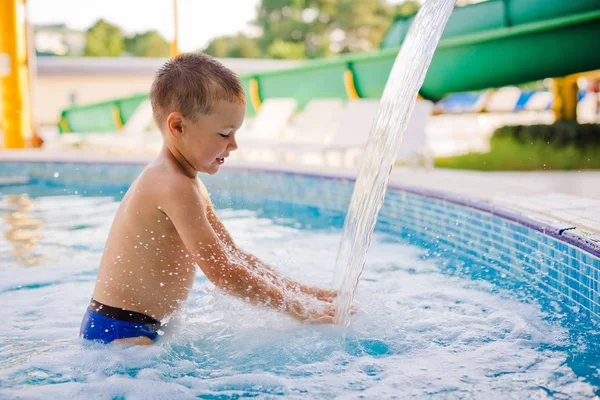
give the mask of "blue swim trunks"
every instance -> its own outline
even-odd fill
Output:
[[[80,334],[84,339],[106,343],[119,339],[144,336],[149,338],[154,341],[157,339],[159,330],[161,325],[159,321],[147,315],[135,312],[113,307],[102,304],[92,299],[92,300],[85,314],[81,325]]]

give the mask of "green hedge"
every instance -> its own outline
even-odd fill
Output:
[[[581,124],[571,121],[561,121],[550,125],[522,125],[501,127],[494,132],[493,138],[510,138],[522,144],[529,144],[537,142],[549,144],[559,147],[573,146],[583,149],[589,146],[600,147],[600,124]]]
[[[471,153],[455,157],[437,158],[435,162],[436,167],[487,171],[518,170],[524,171],[533,170],[579,170],[600,169],[600,125],[580,125],[570,122],[560,122],[550,125],[512,126],[502,127],[495,131],[491,139],[489,153]]]

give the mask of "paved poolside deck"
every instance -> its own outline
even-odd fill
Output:
[[[565,172],[561,171],[533,172],[482,172],[438,169],[430,172],[401,169],[392,172],[393,181],[412,186],[420,186],[479,198],[512,208],[543,215],[551,222],[566,222],[572,226],[600,233],[600,171]]]
[[[486,200],[508,209],[551,224],[577,228],[583,233],[600,241],[600,171],[579,171],[493,172],[484,172],[461,170],[437,169],[428,170],[403,167],[395,167],[392,172],[390,182],[406,186],[425,188]],[[289,165],[278,168],[289,170],[297,170],[311,173],[334,174],[353,176],[358,175],[358,169],[346,169],[317,166],[303,166]]]
[[[499,206],[549,224],[575,228],[589,239],[600,243],[600,171],[563,172],[559,171],[513,172],[482,172],[458,170],[435,169],[429,170],[398,167],[392,171],[391,182],[405,186],[443,191],[450,193],[489,201]],[[10,160],[47,161],[120,162],[149,162],[151,156],[118,157],[80,151],[56,152],[37,150],[25,150],[23,151],[0,151],[0,162]],[[303,165],[266,163],[228,162],[227,166],[232,168],[273,169],[306,173],[353,177],[357,175],[359,169],[353,169]]]

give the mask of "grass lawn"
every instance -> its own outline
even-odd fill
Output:
[[[464,169],[487,171],[503,171],[558,170],[579,170],[600,169],[600,146],[590,146],[579,148],[572,145],[561,147],[538,141],[527,144],[519,142],[512,138],[502,137],[503,138],[492,137],[490,153],[471,153],[453,157],[435,158],[435,167],[445,168]]]

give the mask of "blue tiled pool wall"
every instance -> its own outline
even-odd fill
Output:
[[[559,299],[600,321],[599,283],[600,279],[600,259],[589,253],[523,225],[491,214],[452,203],[399,191],[389,190],[379,215],[377,230],[392,233],[429,250],[430,255],[440,260],[449,268],[460,269],[462,264],[466,269],[458,272],[493,280],[500,284],[519,283],[523,292],[528,288],[543,292],[551,299]],[[353,189],[353,182],[296,175],[247,173],[234,175],[223,181],[211,176],[207,184],[217,189],[218,195],[244,206],[255,197],[262,203],[267,198],[282,205],[281,214],[289,214],[290,204],[300,205],[300,209],[311,206],[346,214]]]
[[[579,308],[582,312],[590,314],[596,321],[600,321],[599,281],[600,277],[600,259],[580,249],[560,241],[520,224],[486,213],[443,201],[435,201],[419,196],[390,192],[379,218],[380,222],[387,225],[387,230],[404,236],[411,226],[411,241],[421,241],[423,247],[429,248],[451,268],[459,268],[462,260],[470,261],[465,264],[472,271],[458,271],[482,276],[501,284],[504,277],[528,283],[528,287],[544,292],[552,299],[559,299],[568,304]]]
[[[216,208],[225,208],[260,209],[263,216],[292,216],[295,220],[308,228],[315,229],[342,228],[345,215],[347,211],[353,188],[353,182],[334,181],[334,184],[326,184],[321,180],[305,176],[274,173],[239,172],[217,175],[202,178],[208,188]],[[303,224],[309,221],[309,225]]]
[[[585,251],[515,222],[484,212],[445,201],[394,190],[388,192],[378,220],[377,230],[388,232],[423,247],[445,267],[499,282],[526,282],[523,286],[546,293],[550,299],[560,300],[591,316],[593,320],[600,321],[600,259]],[[270,217],[292,216],[298,221],[308,219],[314,224],[308,228],[317,229],[332,226],[341,228],[354,186],[353,182],[340,179],[321,179],[309,176],[274,173],[239,171],[224,171],[216,175],[203,177],[217,208],[227,207],[245,209],[260,208],[263,215]],[[0,165],[0,177],[20,176],[54,185],[64,185],[73,189],[102,185],[116,187],[129,185],[143,168],[139,165],[120,165],[53,163],[11,163]]]
[[[117,186],[127,186],[136,178],[143,169],[143,165],[131,164],[132,165],[108,164],[75,163],[61,162],[35,163],[23,163],[10,162],[8,163],[0,163],[0,177],[29,178],[35,181],[43,181],[49,183],[63,184],[67,182],[73,186],[98,185]]]

